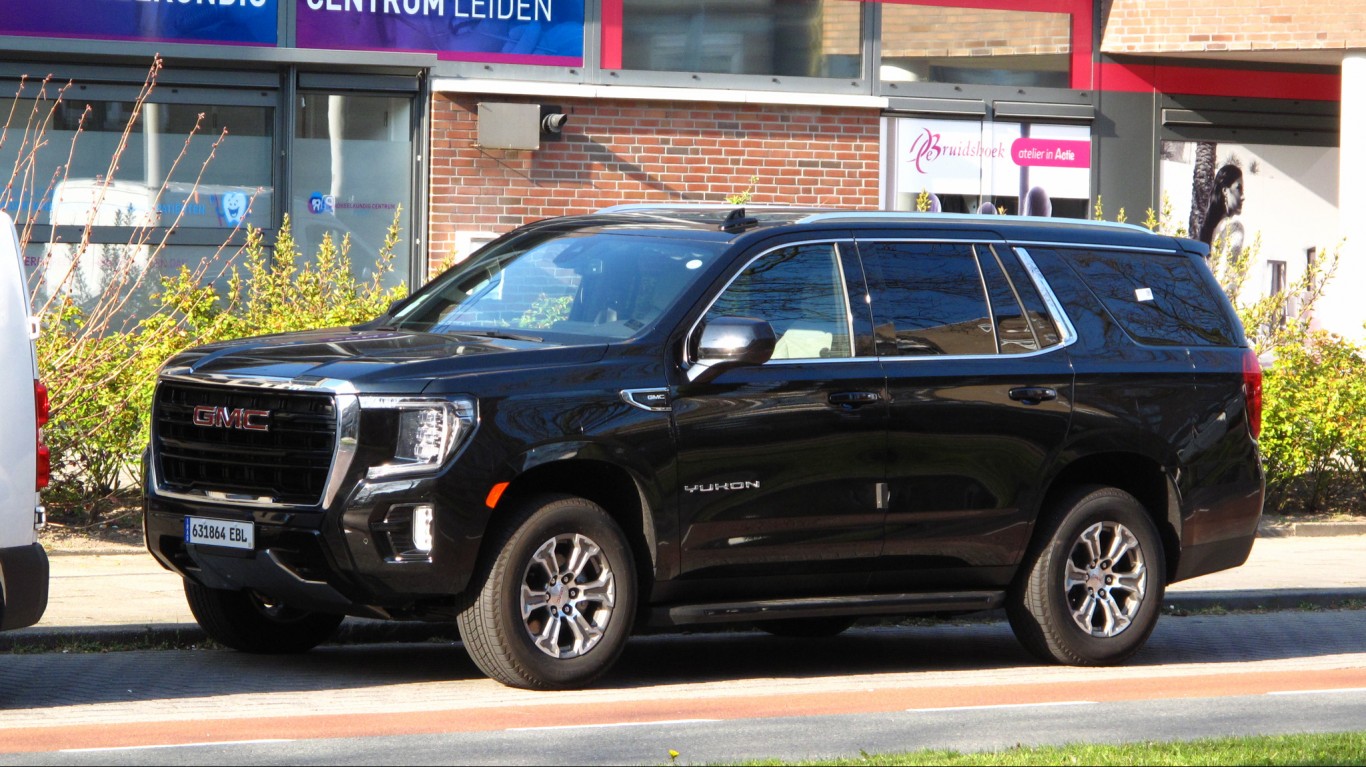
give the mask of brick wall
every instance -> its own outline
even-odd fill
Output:
[[[1192,3],[1187,0],[1102,0],[1104,26],[1101,51],[1109,54],[1179,52],[1347,49],[1366,47],[1366,0],[1222,0],[1206,3]]]
[[[614,204],[658,201],[723,203],[726,196],[744,191],[756,175],[752,202],[871,209],[878,207],[879,115],[875,110],[789,106],[553,100],[571,116],[561,141],[543,143],[540,151],[486,150],[476,146],[478,101],[537,101],[511,97],[438,94],[433,98],[429,243],[431,270],[439,270],[456,256],[458,231],[505,232],[521,224],[550,216],[585,213]]]

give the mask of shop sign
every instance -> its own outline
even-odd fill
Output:
[[[565,66],[580,66],[583,60],[585,0],[297,0],[296,45],[305,48],[431,52],[446,60]]]
[[[273,46],[277,44],[278,0],[68,0],[36,2],[32,0],[0,0],[0,35],[188,43],[235,44]]]
[[[1087,199],[1090,187],[1091,145],[1089,126],[1026,123],[898,118],[892,121],[895,190],[902,203],[925,192],[941,197],[949,195],[967,198],[977,202],[1013,200],[1014,213],[1027,206],[1022,204],[1030,194],[1055,199]]]

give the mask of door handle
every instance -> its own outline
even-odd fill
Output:
[[[881,399],[881,393],[872,391],[846,391],[830,393],[827,400],[832,404],[851,407],[856,407],[877,402]]]
[[[1008,394],[1011,399],[1027,405],[1036,405],[1046,401],[1057,400],[1057,390],[1046,387],[1018,387],[1009,390]]]

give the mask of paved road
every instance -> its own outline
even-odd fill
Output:
[[[446,643],[325,647],[297,657],[254,657],[219,650],[0,656],[0,754],[0,763],[324,762],[659,763],[673,747],[689,761],[726,761],[753,756],[800,757],[935,746],[964,748],[1083,739],[1126,740],[1235,733],[1357,729],[1366,725],[1366,611],[1291,612],[1163,618],[1147,648],[1125,668],[1087,669],[1039,666],[1025,654],[1002,623],[859,628],[833,640],[784,640],[757,633],[677,635],[636,638],[613,673],[594,690],[549,694],[509,690],[481,677],[459,648]],[[60,753],[61,749],[161,746],[279,738],[291,742],[173,749]]]

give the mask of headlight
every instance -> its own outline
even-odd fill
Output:
[[[366,477],[371,479],[430,473],[439,470],[458,447],[471,436],[477,423],[475,401],[468,399],[445,400],[370,396],[360,396],[361,410],[397,410],[397,431],[392,460],[369,468]]]

